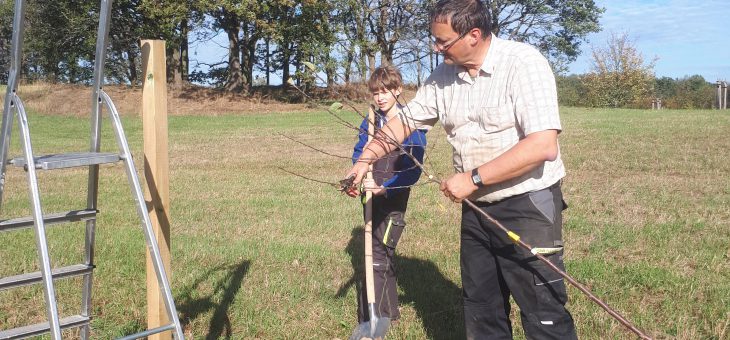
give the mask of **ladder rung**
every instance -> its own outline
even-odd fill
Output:
[[[34,158],[36,168],[46,170],[84,166],[117,162],[121,159],[118,153],[114,153],[77,152],[79,153],[71,153],[48,155],[36,157]],[[19,167],[25,167],[26,165],[25,157],[18,157],[11,160],[10,164]]]
[[[163,332],[173,330],[175,329],[175,323],[171,323],[164,326],[159,327],[151,329],[141,332],[125,336],[117,339],[118,340],[129,340],[138,339]]]
[[[77,210],[59,213],[44,215],[43,220],[45,225],[56,224],[66,222],[73,222],[92,219],[96,217],[97,211],[95,210]],[[28,217],[24,217],[0,221],[0,232],[30,227],[34,225],[34,218],[30,216]]]
[[[12,288],[37,283],[42,281],[42,276],[40,271],[0,278],[0,290]],[[95,267],[84,264],[77,264],[69,266],[58,268],[52,270],[52,276],[54,280],[62,278],[71,277],[87,274],[92,272]]]
[[[49,321],[41,323],[0,331],[0,339],[21,339],[48,333],[50,330]],[[86,316],[75,315],[60,319],[59,321],[61,330],[62,329],[77,327],[89,324],[90,318]]]

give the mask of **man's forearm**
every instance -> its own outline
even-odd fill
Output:
[[[358,160],[360,162],[372,163],[376,160],[386,155],[397,148],[404,141],[406,137],[410,135],[412,131],[407,125],[404,125],[397,117],[392,119],[376,133],[372,140],[365,146],[363,151]]]
[[[546,161],[551,161],[555,159],[558,153],[557,140],[557,131],[553,130],[547,130],[532,134],[509,150],[485,165],[479,167],[479,172],[484,185],[490,185],[502,182],[522,175],[541,165]]]

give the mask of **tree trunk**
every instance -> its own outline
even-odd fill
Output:
[[[138,83],[136,57],[137,56],[136,52],[129,48],[126,53],[127,53],[128,63],[128,79],[131,86],[135,86],[139,84]]]
[[[180,64],[181,59],[180,46],[176,46],[173,43],[172,49],[171,62],[169,68],[172,73],[172,84],[174,88],[178,89],[182,88],[182,81],[181,62]]]
[[[289,43],[285,43],[286,48],[282,50],[282,78],[283,84],[288,84],[289,81],[291,77],[289,67],[290,69],[290,60],[291,56],[290,51],[290,47],[291,47]]]
[[[243,40],[240,45],[241,49],[241,66],[243,77],[243,91],[248,93],[252,85],[253,75],[253,67],[255,63],[255,55],[256,39],[251,31],[254,28],[245,23],[241,23],[241,29],[243,33]]]
[[[189,43],[188,39],[189,27],[188,19],[184,19],[181,23],[181,32],[180,36],[181,40],[180,45],[180,69],[182,81],[186,83],[189,82]]]
[[[375,71],[376,65],[376,57],[374,52],[372,51],[368,51],[368,64],[369,68],[368,77]],[[365,79],[366,78],[362,79],[365,80]]]
[[[367,56],[365,51],[361,49],[360,53],[359,54],[359,65],[360,77],[360,81],[363,82],[368,78],[367,67]]]
[[[227,34],[229,42],[228,78],[226,82],[225,89],[228,91],[239,91],[243,88],[244,82],[240,56],[241,49],[240,46],[240,41],[238,36],[239,30],[239,26],[234,23],[234,25],[224,28]]]
[[[266,85],[269,86],[270,84],[270,61],[271,57],[270,50],[270,38],[266,38],[265,41],[266,52],[265,67]]]
[[[422,65],[421,61],[420,52],[421,51],[416,48],[416,58],[417,78],[417,87],[421,88],[421,83],[423,75]]]
[[[345,64],[344,67],[344,80],[346,85],[350,85],[350,79],[352,68],[351,68],[355,57],[354,52],[351,45],[351,48],[347,51]]]

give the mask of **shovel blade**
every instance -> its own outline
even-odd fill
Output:
[[[368,339],[377,340],[375,339],[381,340],[385,339],[385,337],[390,325],[390,319],[386,317],[382,317],[374,320],[361,323],[354,329],[352,334],[348,340],[362,340],[363,338]],[[370,324],[372,322],[375,324]]]

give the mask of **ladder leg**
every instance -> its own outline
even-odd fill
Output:
[[[106,44],[108,34],[111,11],[111,1],[102,0],[100,8],[100,14],[95,59],[91,106],[91,129],[90,152],[99,152],[101,141],[101,104],[99,93],[102,89]],[[87,209],[92,210],[97,210],[98,205],[98,187],[99,165],[93,165],[89,167]],[[87,265],[94,265],[94,252],[96,219],[86,221],[85,254],[85,261]],[[93,281],[93,272],[84,276],[81,311],[83,316],[90,316]],[[80,328],[81,339],[86,340],[90,338],[90,323]]]
[[[10,57],[10,63],[9,76],[3,108],[2,129],[0,137],[0,205],[1,205],[6,177],[6,166],[8,158],[8,151],[13,121],[13,116],[11,110],[13,103],[13,98],[17,92],[19,78],[23,37],[25,6],[24,0],[16,0],[14,10],[13,29],[11,46],[12,50]]]
[[[95,234],[96,219],[86,221],[85,244],[85,264],[92,267],[94,266]],[[89,272],[83,276],[82,298],[81,315],[85,317],[90,317],[91,313],[92,290],[93,278],[93,272]],[[86,324],[80,327],[80,337],[84,340],[90,339],[90,324]]]
[[[28,123],[23,104],[19,97],[14,96],[13,100],[18,116],[19,131],[26,161],[30,195],[33,205],[32,209],[33,213],[37,247],[39,256],[39,265],[43,281],[47,310],[47,316],[49,321],[51,337],[54,340],[61,340],[60,325],[51,269],[50,258],[44,224],[38,184],[29,131]]]
[[[132,193],[137,209],[138,214],[142,221],[142,225],[147,245],[152,261],[168,315],[169,319],[174,326],[175,339],[184,339],[184,337],[173,299],[170,286],[162,260],[159,249],[148,212],[130,149],[125,136],[118,113],[110,98],[101,90],[100,95],[103,102],[108,110],[115,133],[116,138],[125,166],[125,168]]]

